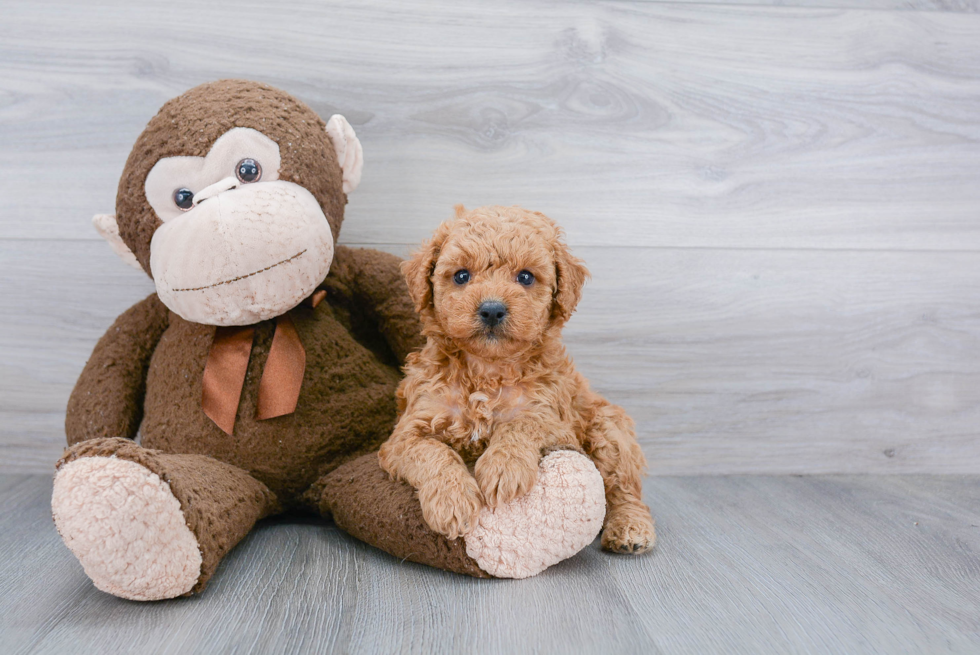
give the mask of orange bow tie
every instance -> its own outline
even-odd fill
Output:
[[[248,364],[254,335],[254,326],[216,327],[203,375],[202,408],[205,414],[227,434],[232,435]],[[289,414],[295,412],[305,370],[306,354],[293,322],[288,313],[277,317],[275,332],[259,385],[256,418],[262,420]],[[327,293],[321,290],[313,294],[305,303],[315,308]]]

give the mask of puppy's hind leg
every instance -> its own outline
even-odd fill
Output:
[[[595,463],[604,480],[607,507],[601,542],[604,549],[612,552],[639,554],[652,549],[656,541],[654,522],[649,509],[642,501],[642,476],[647,462],[636,440],[631,420],[622,408],[612,405],[605,405],[598,408],[594,419],[587,430],[585,448]]]

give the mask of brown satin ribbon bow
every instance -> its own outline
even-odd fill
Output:
[[[254,335],[254,326],[216,327],[203,376],[202,408],[205,414],[227,434],[232,435],[248,364]],[[287,313],[277,317],[275,332],[259,385],[256,418],[262,420],[289,414],[295,412],[305,370],[306,354],[292,319]],[[327,294],[320,289],[303,303],[315,308]]]

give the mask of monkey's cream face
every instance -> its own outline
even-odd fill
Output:
[[[219,138],[206,157],[172,157],[159,160],[145,180],[146,199],[164,224],[155,231],[150,246],[150,266],[159,298],[166,306],[189,322],[226,326],[251,324],[283,314],[311,294],[328,273],[335,248],[330,227],[316,198],[302,186],[279,179],[280,152],[276,142],[254,129],[234,127]]]

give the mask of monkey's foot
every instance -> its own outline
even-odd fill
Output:
[[[592,461],[580,452],[564,450],[550,453],[540,461],[538,480],[527,494],[511,502],[492,509],[485,507],[481,510],[478,527],[465,537],[466,553],[486,572],[496,577],[509,578],[524,578],[532,576],[557,563],[574,555],[591,543],[601,530],[605,513],[605,497],[603,480]]]
[[[201,576],[202,556],[197,540],[187,524],[178,501],[165,481],[140,464],[115,457],[85,457],[65,463],[55,476],[52,509],[57,528],[67,546],[79,560],[97,588],[113,595],[132,600],[157,600],[176,597],[190,592]]]

